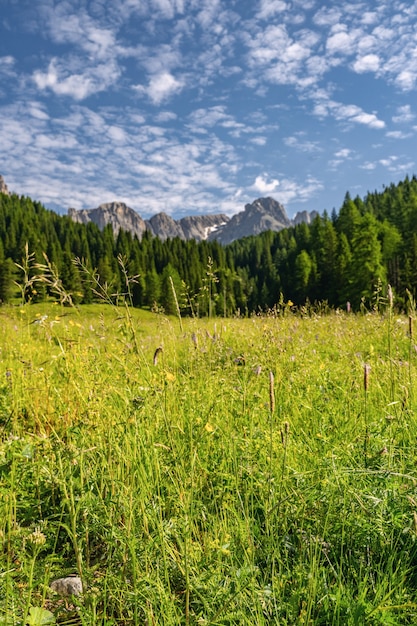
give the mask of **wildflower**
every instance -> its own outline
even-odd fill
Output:
[[[36,527],[34,531],[29,535],[28,540],[29,542],[35,546],[41,546],[45,544],[46,542],[46,536],[40,531],[39,527]]]

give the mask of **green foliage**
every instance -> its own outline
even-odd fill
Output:
[[[25,623],[31,626],[49,626],[57,623],[56,622],[54,615],[49,611],[45,609],[36,607],[30,607],[29,615]]]

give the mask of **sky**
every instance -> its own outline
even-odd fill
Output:
[[[271,196],[283,204],[290,218],[300,211],[339,210],[346,193],[361,197],[417,173],[417,1],[303,0],[0,0],[0,172],[11,191],[41,201],[46,207],[65,214],[68,208],[94,208],[105,202],[122,201],[146,218],[163,211],[176,218],[194,214],[224,213],[231,216],[259,197]]]

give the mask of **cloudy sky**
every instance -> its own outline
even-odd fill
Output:
[[[199,0],[0,0],[0,172],[11,190],[41,201],[49,208],[65,213],[69,207],[92,208],[113,200],[123,201],[146,217],[162,210],[175,217],[198,213],[236,212],[258,197],[271,196],[284,204],[290,217],[300,210],[338,210],[347,191],[359,197],[416,173],[417,104],[417,1],[383,0]]]

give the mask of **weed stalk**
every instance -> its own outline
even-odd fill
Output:
[[[364,463],[366,468],[368,465],[368,441],[369,435],[368,412],[368,397],[369,385],[370,365],[365,363],[364,368],[364,416],[365,426],[364,449]]]
[[[170,284],[174,299],[178,318],[181,332],[182,333],[184,332],[183,327],[180,309],[176,292],[174,284],[171,276],[169,276],[169,278]]]

